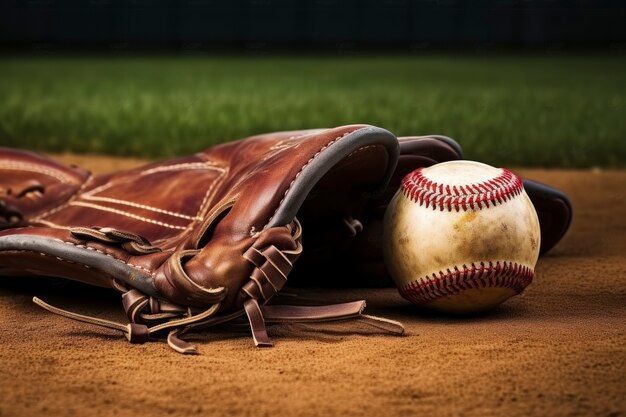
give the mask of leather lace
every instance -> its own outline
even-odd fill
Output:
[[[218,301],[201,311],[148,296],[135,289],[123,293],[121,301],[130,323],[124,323],[83,315],[54,307],[34,296],[33,301],[46,310],[67,318],[122,332],[131,343],[144,343],[167,331],[167,343],[175,351],[185,354],[198,354],[195,346],[181,338],[192,329],[206,328],[241,318],[246,315],[256,347],[268,347],[272,345],[267,332],[266,323],[313,322],[355,319],[390,333],[400,335],[405,332],[402,324],[395,321],[362,314],[365,304],[364,300],[323,306],[265,305],[275,294],[282,289],[295,261],[302,253],[301,236],[301,226],[296,219],[286,229],[282,227],[268,233],[289,233],[292,242],[289,248],[278,248],[274,245],[259,246],[255,243],[243,254],[243,258],[252,264],[253,268],[249,281],[242,287],[243,309],[229,314],[217,315],[221,305]],[[90,229],[80,228],[71,230],[74,235],[94,238],[103,242],[130,245],[126,248],[138,251],[149,251],[153,248],[148,241],[138,236],[109,229]]]

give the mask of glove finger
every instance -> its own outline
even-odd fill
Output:
[[[556,245],[565,235],[571,224],[573,212],[572,204],[566,194],[550,186],[531,180],[523,180],[524,187],[536,210],[539,219],[541,232],[541,239],[540,254],[542,255],[546,253]]]

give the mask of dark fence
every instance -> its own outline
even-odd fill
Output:
[[[241,50],[269,50],[276,49],[299,50],[317,49],[330,50],[372,49],[410,51],[444,48],[529,48],[593,48],[626,49],[626,0],[539,1],[535,0],[421,0],[417,1],[399,0],[374,1],[368,0],[308,0],[304,1],[260,0],[2,0],[0,7],[0,48],[24,50],[90,49],[116,51],[139,49],[201,51],[218,49]]]

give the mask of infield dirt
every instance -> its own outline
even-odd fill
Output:
[[[271,349],[255,349],[248,334],[231,330],[201,333],[191,338],[202,353],[196,357],[176,354],[163,343],[129,344],[121,335],[49,314],[30,302],[33,295],[80,313],[123,321],[118,294],[77,285],[65,286],[30,280],[3,278],[0,287],[0,416],[93,416],[176,415],[389,416],[496,416],[625,416],[626,403],[626,171],[564,171],[516,169],[523,176],[545,182],[568,192],[576,210],[570,232],[552,252],[539,260],[533,284],[523,293],[488,314],[463,318],[447,317],[419,310],[402,299],[394,289],[305,290],[302,297],[324,303],[365,298],[368,302],[368,313],[403,321],[408,332],[405,337],[386,336],[352,323],[280,325],[269,328],[276,346]],[[100,172],[134,166],[142,161],[61,155],[57,158]]]

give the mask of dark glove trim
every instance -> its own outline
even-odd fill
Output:
[[[150,274],[137,267],[132,266],[119,259],[98,251],[77,246],[71,243],[45,237],[21,235],[0,236],[0,251],[30,251],[52,256],[88,267],[104,271],[109,275],[151,296],[157,296],[158,294]]]
[[[380,184],[380,188],[373,191],[374,195],[384,192],[395,169],[399,153],[398,139],[391,133],[385,129],[373,127],[366,127],[355,130],[337,138],[327,144],[303,166],[293,180],[291,185],[277,209],[265,228],[273,227],[288,224],[293,220],[306,198],[317,183],[323,177],[336,165],[342,160],[358,149],[373,145],[384,146],[388,154],[388,165],[384,180]]]

